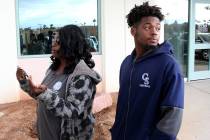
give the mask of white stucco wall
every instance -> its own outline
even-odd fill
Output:
[[[105,84],[104,82],[105,91],[106,93],[119,91],[118,90],[119,86],[119,72],[121,63],[125,57],[131,53],[134,48],[134,42],[133,38],[130,33],[130,27],[129,29],[127,23],[126,19],[126,16],[129,12],[134,6],[135,4],[138,5],[142,4],[144,2],[148,0],[102,0],[102,10],[101,8],[102,14],[102,42],[103,62],[104,78]],[[150,0],[150,4],[154,5],[152,4],[158,5],[158,1],[154,0]],[[163,40],[163,28],[162,28],[161,32],[161,37],[160,42],[164,41]]]
[[[17,62],[17,56],[16,37],[16,33],[15,14],[15,5],[14,0],[9,0],[5,1],[1,1],[0,4],[0,20],[1,18],[0,25],[1,29],[0,38],[0,44],[1,48],[0,55],[0,67],[1,65],[0,72],[0,103],[13,102],[19,100],[19,96],[16,79],[15,77],[15,73]]]
[[[103,62],[104,78],[105,84],[104,82],[105,92],[114,92],[118,91],[119,75],[119,73],[120,65],[125,55],[125,27],[124,8],[125,4],[123,0],[103,0],[102,3],[102,44]]]
[[[119,73],[120,65],[124,58],[129,54],[130,54],[134,47],[133,39],[130,34],[130,30],[128,27],[125,16],[129,13],[130,9],[134,7],[135,3],[136,5],[142,4],[145,0],[101,0],[101,31],[102,55],[93,55],[96,65],[95,69],[102,75],[103,81],[99,84],[97,88],[99,93],[104,93],[117,92],[119,87]],[[16,33],[15,2],[14,0],[10,0],[6,1],[0,1],[0,17],[1,21],[0,23],[1,31],[0,38],[2,51],[0,57],[1,61],[0,62],[1,66],[0,73],[1,80],[0,81],[0,104],[3,103],[17,101],[21,98],[21,99],[25,98],[22,93],[15,77],[16,66],[18,65],[25,69],[32,76],[35,83],[40,83],[43,77],[46,70],[50,63],[49,57],[31,58],[18,58],[17,55]],[[155,0],[153,0],[152,3],[157,4]]]

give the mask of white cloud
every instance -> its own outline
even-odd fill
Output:
[[[188,20],[188,0],[170,0],[170,2],[168,2],[165,0],[158,0],[158,6],[160,5],[164,14],[166,17],[165,16],[166,21],[173,21],[175,20],[179,22],[187,22]]]

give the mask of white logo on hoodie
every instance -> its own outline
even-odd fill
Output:
[[[145,83],[138,85],[141,87],[143,87],[150,88],[149,75],[148,73],[143,73],[142,75],[142,79],[144,82]]]
[[[62,87],[62,83],[63,82],[60,81],[56,82],[53,86],[53,90],[57,91]]]

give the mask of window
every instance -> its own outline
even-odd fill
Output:
[[[171,0],[166,3],[165,0],[159,0],[158,2],[162,3],[162,8],[165,15],[164,26],[164,39],[170,41],[172,44],[174,48],[174,53],[176,58],[181,65],[184,76],[187,77],[188,59],[188,44],[189,40],[188,37],[189,33],[188,28],[189,28],[188,23],[188,7],[189,3],[188,0]],[[177,7],[179,7],[183,10],[177,10]]]
[[[79,26],[83,31],[86,37],[87,42],[89,43],[92,48],[91,50],[94,52],[99,52],[100,48],[99,47],[98,22],[98,7],[97,0],[44,0],[46,1],[40,0],[17,0],[17,19],[19,42],[18,48],[18,52],[19,56],[23,56],[42,55],[49,54],[51,53],[51,49],[52,35],[54,31],[65,25],[70,24],[74,24]]]

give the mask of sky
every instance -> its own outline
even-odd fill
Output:
[[[170,24],[173,23],[174,23],[175,19],[178,23],[183,23],[188,21],[188,4],[189,4],[188,0],[170,0],[170,2],[166,2],[166,0],[158,0],[158,5],[161,5],[162,10],[165,16],[165,21]],[[201,24],[203,20],[210,20],[210,10],[206,10],[206,8],[204,7],[210,6],[210,4],[198,3],[196,3],[196,10],[195,14],[196,18],[196,21],[201,21]]]
[[[195,6],[196,10],[196,16],[195,14],[196,18],[196,22],[197,20],[199,24],[202,24],[206,22],[204,21],[209,21],[208,23],[210,24],[210,10],[208,10],[205,8],[210,6],[209,4],[196,4],[196,8]]]
[[[158,5],[160,5],[162,9],[162,11],[165,16],[165,22],[169,24],[170,24],[174,23],[175,19],[178,23],[183,23],[188,21],[188,0],[170,0],[170,2],[166,2],[166,0],[159,0],[158,3]]]
[[[49,27],[51,23],[52,24],[57,27],[62,26],[68,24],[76,24],[80,26],[85,24],[86,25],[94,25],[93,21],[95,18],[97,22],[97,1],[98,0],[19,0],[19,24],[21,28],[27,27],[36,28],[43,27],[44,24]],[[178,23],[182,23],[187,22],[188,18],[188,0],[172,0],[171,2],[167,2],[164,0],[159,0],[158,4],[162,6],[163,13],[166,15],[166,22],[170,24],[177,20]],[[201,21],[205,19],[209,19],[210,11],[203,8],[207,4],[197,4],[195,9],[199,9],[196,13],[196,20]],[[96,21],[95,25],[97,25]]]
[[[97,1],[98,0],[19,0],[19,10],[18,8],[19,16],[19,22],[20,28],[24,28],[28,27],[35,28],[43,27],[43,25],[47,25],[49,28],[50,24],[52,24],[57,27],[59,27],[68,24],[75,24],[80,26],[85,24],[86,25],[94,25],[93,19],[94,20],[95,18],[97,22]],[[95,25],[97,25],[96,21]]]

